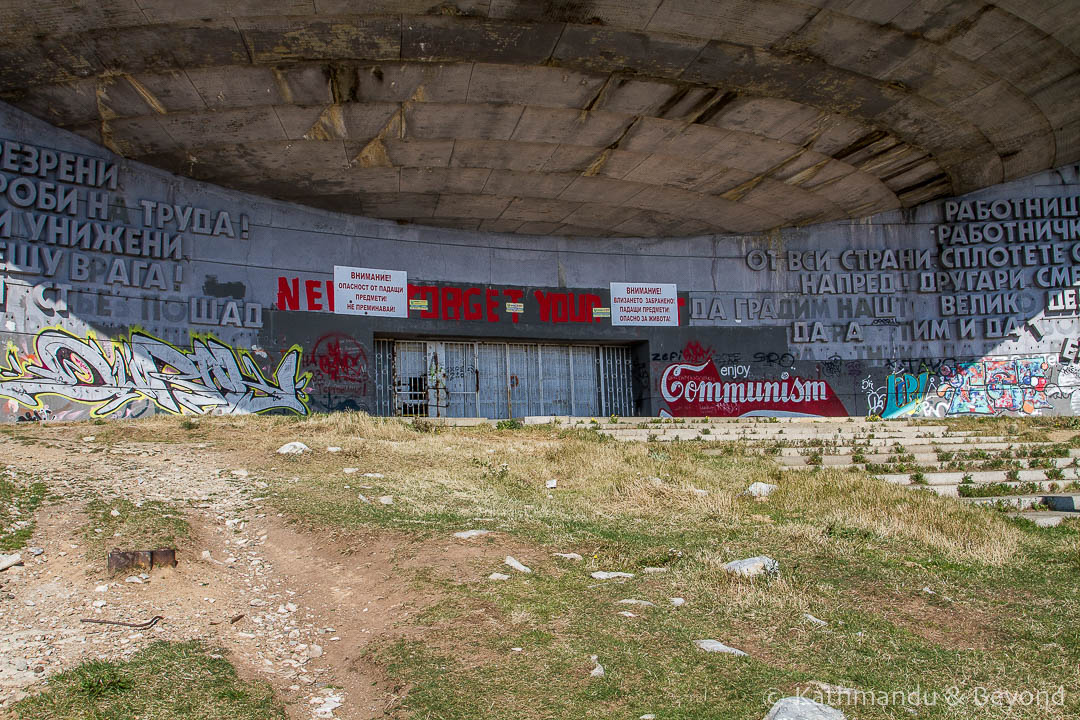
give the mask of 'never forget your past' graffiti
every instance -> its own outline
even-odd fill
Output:
[[[241,413],[260,413],[277,410],[308,414],[306,386],[311,374],[300,374],[301,350],[295,346],[285,353],[274,373],[266,377],[251,356],[212,338],[192,339],[190,350],[183,350],[144,333],[131,332],[128,339],[100,342],[91,335],[83,339],[56,327],[43,330],[35,337],[33,357],[21,362],[15,350],[9,348],[7,368],[0,367],[0,397],[7,397],[34,409],[42,407],[42,397],[52,395],[92,406],[91,416],[101,417],[115,412],[131,401],[146,399],[172,414]]]

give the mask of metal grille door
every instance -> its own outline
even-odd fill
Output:
[[[530,416],[571,415],[589,417],[633,414],[631,353],[628,347],[614,346],[448,341],[401,341],[375,340],[376,411],[380,414],[421,417],[475,417],[498,418]]]

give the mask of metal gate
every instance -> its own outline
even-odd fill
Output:
[[[554,415],[596,416],[633,414],[630,348],[621,346],[443,341],[400,341],[381,339],[375,342],[376,410],[378,414],[421,417],[478,417],[497,418]]]

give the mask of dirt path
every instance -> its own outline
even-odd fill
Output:
[[[361,654],[373,639],[387,636],[425,600],[408,592],[395,562],[395,539],[353,536],[347,546],[292,529],[257,494],[266,484],[229,463],[229,458],[199,446],[139,443],[102,450],[93,440],[65,439],[71,431],[42,443],[31,445],[0,438],[0,454],[8,468],[40,474],[59,501],[46,504],[37,514],[37,529],[30,544],[46,551],[3,573],[0,594],[0,703],[6,705],[57,672],[88,658],[125,658],[153,640],[201,639],[225,649],[242,674],[269,679],[294,720],[316,717],[380,718],[399,698]],[[106,573],[104,557],[88,558],[79,533],[88,518],[80,511],[90,493],[140,502],[162,499],[185,507],[193,537],[181,545],[176,569],[155,569],[141,585]],[[156,615],[165,619],[149,631],[79,622],[82,617],[140,623]],[[53,435],[44,428],[36,437]]]

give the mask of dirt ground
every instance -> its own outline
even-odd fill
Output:
[[[52,498],[38,510],[36,531],[28,546],[45,549],[37,558],[23,550],[25,565],[0,572],[0,710],[42,685],[49,676],[91,658],[122,659],[154,640],[203,640],[224,650],[243,676],[268,680],[294,720],[321,717],[366,719],[386,716],[400,701],[406,688],[395,687],[364,654],[371,643],[423,631],[409,619],[439,598],[409,582],[420,569],[461,582],[478,581],[503,558],[502,548],[450,538],[418,542],[387,532],[331,536],[291,527],[259,494],[266,484],[219,452],[194,444],[118,444],[101,451],[87,426],[81,430],[42,430],[34,435],[49,442],[30,445],[0,437],[0,456],[7,468],[36,473],[46,481]],[[122,497],[136,503],[161,499],[185,508],[192,536],[179,545],[177,568],[154,569],[141,584],[108,574],[103,554],[88,557],[80,529],[88,520],[82,509],[91,493],[104,498]],[[140,623],[157,615],[164,619],[149,630],[79,622],[84,618]]]

